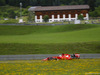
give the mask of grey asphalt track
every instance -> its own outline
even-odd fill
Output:
[[[42,59],[53,56],[57,56],[61,54],[35,54],[33,55],[0,55],[0,61],[11,60],[33,60]],[[80,54],[80,58],[82,59],[91,58],[91,59],[96,58],[100,58],[100,54]]]

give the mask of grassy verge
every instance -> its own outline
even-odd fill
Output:
[[[55,61],[51,61],[43,62],[40,60],[23,61],[0,61],[0,74],[3,75],[83,75],[94,74],[92,75],[96,74],[100,74],[100,59],[81,59],[77,60],[67,60]]]
[[[20,26],[0,26],[0,55],[4,55],[23,54],[51,54],[68,53],[100,53],[100,26],[98,25],[88,25],[85,24],[81,25],[70,25],[52,26]]]
[[[66,32],[74,31],[83,30],[93,28],[100,27],[100,25],[90,24],[83,24],[77,25],[71,24],[73,25],[65,25],[51,26],[29,26],[31,25],[27,26],[29,25],[22,26],[18,25],[19,26],[15,26],[9,25],[10,26],[6,25],[0,25],[0,35],[21,35],[34,34],[39,34],[43,33],[41,34],[52,33]]]
[[[0,36],[0,43],[22,43],[26,44],[29,43],[40,44],[44,44],[59,43],[69,43],[84,42],[99,41],[100,41],[100,34],[99,36],[100,32],[100,27],[97,27],[81,29],[80,25],[74,27],[74,25],[72,26],[69,27],[69,30],[67,30],[68,25],[67,27],[67,25],[63,26],[59,26],[49,27],[48,26],[43,28],[43,27],[38,28],[34,29],[36,30],[36,32],[32,32],[31,30],[32,30],[30,27],[28,30],[25,30],[24,28],[22,29],[21,27],[20,31],[16,30],[13,30],[17,28],[11,28],[11,30],[8,28],[9,29],[7,33],[3,34],[3,32],[1,32],[3,35]],[[6,30],[7,29],[4,29],[4,33]],[[83,26],[82,28],[84,28],[84,25],[81,26]],[[24,33],[28,33],[29,34],[24,34]],[[73,28],[71,29],[70,27],[71,27]],[[19,25],[18,27],[20,27]],[[30,31],[29,30],[30,29]]]
[[[11,55],[16,54],[14,55],[21,54],[54,54],[69,53],[100,53],[100,42],[86,42],[82,43],[68,43],[64,44],[66,43],[62,44],[22,44],[14,43],[16,44],[11,43],[7,44],[0,44],[0,55]]]

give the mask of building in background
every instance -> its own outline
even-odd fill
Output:
[[[35,21],[36,23],[43,22],[43,17],[46,15],[50,16],[49,17],[49,22],[53,22],[64,21],[68,21],[77,20],[78,19],[78,15],[81,15],[79,14],[83,15],[85,20],[89,20],[89,13],[88,15],[89,9],[89,5],[68,5],[66,6],[41,6],[31,7],[27,10],[29,11],[32,12],[34,12],[35,16]]]

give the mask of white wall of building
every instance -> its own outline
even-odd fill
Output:
[[[60,15],[58,13],[57,18],[56,17],[55,19],[53,14],[51,19],[49,19],[49,22],[53,22],[62,21],[68,21],[77,20],[78,18],[78,14],[75,14],[75,18],[71,18],[71,14],[68,14],[68,18],[65,18],[65,14],[63,14],[63,18],[60,18]],[[35,16],[35,21],[36,23],[43,22],[43,17],[44,16],[40,15],[40,19],[37,19],[37,16]],[[85,20],[89,20],[89,15],[90,14],[86,13],[86,17],[84,17]]]

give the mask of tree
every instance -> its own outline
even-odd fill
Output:
[[[10,3],[9,2],[9,0],[5,0],[6,4]]]
[[[53,6],[57,6],[60,5],[60,0],[53,0]]]
[[[47,16],[46,14],[43,18],[44,22],[48,22],[49,18],[48,14]]]
[[[89,15],[92,17],[100,17],[100,6],[98,7],[96,7],[94,11],[89,12]]]
[[[84,18],[84,16],[80,14],[78,17],[79,20],[83,20]]]
[[[15,0],[9,0],[9,5],[13,6],[17,5],[16,4]]]
[[[79,0],[78,3],[79,5],[84,4],[84,1],[83,0]]]
[[[97,8],[99,5],[100,7],[100,0],[96,0],[95,4]]]
[[[84,0],[84,4],[88,4],[88,0]]]
[[[31,24],[34,20],[35,16],[33,12],[29,12],[28,15],[28,19],[27,17],[28,22],[31,22]]]
[[[91,12],[92,11],[94,11],[95,7],[95,0],[88,0],[88,4],[89,4]]]
[[[5,0],[0,0],[0,6],[4,6],[6,4]]]
[[[69,4],[73,5],[78,5],[78,3],[74,1]]]
[[[49,1],[45,0],[0,0],[0,6],[3,6],[7,4],[8,5],[14,6],[18,6],[19,8],[19,3],[22,2],[23,3],[23,7],[32,6],[52,6],[65,5],[70,5],[71,3],[71,5],[75,4],[73,5],[79,4],[77,5],[84,4],[89,4],[92,10],[93,11],[96,6],[97,8],[100,4],[100,0],[47,0]]]
[[[8,13],[9,11],[9,16],[7,17],[11,18],[15,18],[16,14],[13,10],[9,10]]]
[[[4,18],[8,17],[9,14],[6,12],[4,12],[3,15]]]

